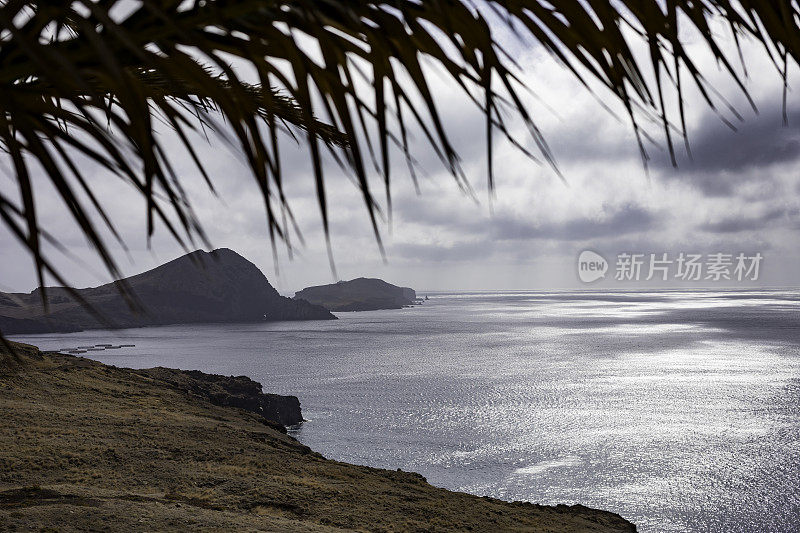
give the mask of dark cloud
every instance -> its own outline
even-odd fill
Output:
[[[757,231],[773,226],[779,221],[783,220],[789,222],[793,221],[797,222],[798,214],[798,209],[776,208],[757,216],[734,216],[717,221],[708,223],[702,226],[701,229],[713,233],[735,233],[749,231]]]
[[[537,224],[524,219],[501,217],[492,221],[492,229],[491,236],[496,239],[509,240],[544,239],[553,239],[569,241],[579,241],[642,232],[653,228],[658,218],[655,214],[639,206],[633,205],[626,205],[614,210],[610,210],[599,217],[584,217],[576,218],[559,223],[549,223]]]
[[[711,109],[705,109],[698,125],[689,129],[690,158],[680,138],[674,138],[677,164],[674,168],[662,138],[659,146],[647,145],[646,149],[650,158],[649,167],[661,178],[669,180],[682,180],[692,183],[707,197],[727,197],[736,195],[740,185],[758,181],[767,192],[771,192],[772,170],[775,165],[790,163],[800,160],[800,103],[788,102],[788,125],[784,126],[781,102],[770,101],[762,104],[763,113],[746,117],[744,121],[735,123],[736,130],[732,130]],[[584,116],[582,123],[545,132],[560,163],[569,165],[582,165],[589,162],[612,165],[622,160],[639,160],[638,148],[632,133],[628,131],[613,135],[609,134],[608,125],[615,120],[604,111]],[[652,129],[651,133],[659,140],[658,131]]]
[[[776,103],[765,113],[749,119],[738,125],[737,131],[732,131],[718,121],[707,121],[699,128],[691,132],[690,143],[695,160],[684,162],[693,170],[738,172],[763,168],[775,164],[800,160],[800,105],[789,110],[789,124],[783,127],[780,105]]]
[[[705,195],[711,197],[728,197],[736,194],[739,187],[744,184],[756,182],[769,191],[775,165],[790,163],[800,160],[800,103],[788,111],[789,121],[787,126],[782,125],[782,113],[779,102],[769,105],[768,111],[737,124],[737,130],[733,131],[712,114],[689,133],[689,141],[692,154],[691,160],[680,146],[677,152],[678,166],[674,169],[665,155],[653,158],[653,168],[661,170],[661,176],[667,179],[677,179],[689,181]]]

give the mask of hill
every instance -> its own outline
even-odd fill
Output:
[[[187,323],[336,319],[327,309],[303,301],[280,296],[260,270],[251,262],[229,249],[219,249],[209,253],[198,250],[140,274],[125,279],[141,304],[144,312],[133,312],[120,293],[116,282],[93,288],[78,289],[79,294],[109,323],[104,323],[91,314],[63,287],[49,287],[46,292],[49,304],[49,312],[45,313],[41,298],[41,288],[28,293],[0,293],[0,329],[5,335],[56,332],[65,332],[109,327],[120,328]]]
[[[297,292],[294,297],[297,300],[301,299],[333,311],[363,311],[385,309],[398,309],[413,304],[416,298],[416,292],[411,288],[392,285],[380,279],[362,277],[348,281],[343,281],[333,284],[309,287]]]
[[[4,366],[4,349],[0,343],[0,412],[4,413],[0,438],[0,531],[250,531],[297,532],[388,531],[462,532],[534,531],[542,533],[634,532],[636,527],[614,514],[577,505],[548,506],[517,502],[513,503],[454,492],[429,485],[420,474],[358,466],[325,459],[266,421],[261,414],[217,403],[205,390],[186,390],[184,379],[217,381],[216,376],[204,377],[198,373],[176,379],[165,369],[142,371],[107,366],[95,361],[52,353],[40,353],[33,346]]]

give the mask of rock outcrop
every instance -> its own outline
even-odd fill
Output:
[[[165,383],[176,389],[205,398],[215,405],[226,407],[235,407],[261,415],[267,420],[278,424],[282,427],[296,425],[303,421],[299,399],[295,396],[285,396],[274,394],[263,393],[261,384],[245,376],[225,376],[205,373],[195,370],[189,371],[159,367],[133,371],[139,374]]]
[[[416,299],[416,292],[411,288],[392,285],[380,279],[370,278],[359,278],[348,281],[341,281],[335,284],[308,287],[296,293],[294,298],[322,306],[332,311],[363,311],[385,309],[397,309],[414,304]]]
[[[146,272],[124,279],[142,309],[134,311],[120,293],[118,281],[94,288],[78,289],[80,296],[90,304],[100,318],[89,312],[64,287],[49,287],[46,291],[49,307],[46,313],[42,303],[40,288],[28,294],[0,293],[0,330],[5,335],[73,331],[100,328],[120,328],[187,323],[245,322],[297,320],[336,319],[327,309],[304,301],[283,297],[273,288],[260,270],[252,263],[229,249],[219,249],[209,253],[198,250]]]

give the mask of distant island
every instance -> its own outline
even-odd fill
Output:
[[[118,281],[94,288],[78,289],[80,296],[95,309],[106,322],[99,319],[88,311],[64,287],[49,287],[46,291],[49,307],[48,313],[43,307],[40,288],[28,293],[0,293],[0,330],[4,335],[76,331],[101,328],[121,328],[188,323],[243,322],[332,319],[337,318],[326,309],[302,300],[283,297],[270,284],[258,267],[232,250],[222,248],[209,252],[198,250],[143,273],[125,279],[144,311],[135,313],[118,291]]]
[[[411,288],[395,286],[380,279],[363,277],[347,281],[342,281],[332,284],[309,287],[297,292],[294,297],[297,301],[304,300],[312,304],[323,306],[331,311],[365,311],[385,309],[398,309],[414,304],[417,300],[415,291]]]

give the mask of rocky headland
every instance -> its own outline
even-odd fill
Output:
[[[335,319],[327,309],[304,301],[280,296],[260,270],[251,262],[229,249],[219,249],[212,252],[195,251],[148,271],[123,280],[138,301],[133,309],[119,291],[120,281],[93,288],[77,289],[78,293],[96,313],[91,313],[64,287],[48,287],[45,292],[48,304],[47,309],[43,306],[41,288],[28,293],[0,293],[0,330],[4,335],[75,331],[100,328],[123,328],[170,324]]]
[[[159,367],[133,371],[138,374],[165,384],[177,390],[205,399],[218,406],[239,408],[259,415],[269,421],[274,422],[279,429],[284,430],[284,426],[292,426],[301,423],[303,419],[299,399],[295,396],[285,396],[274,394],[263,393],[261,384],[245,376],[225,376],[205,373],[194,370],[182,370]]]

